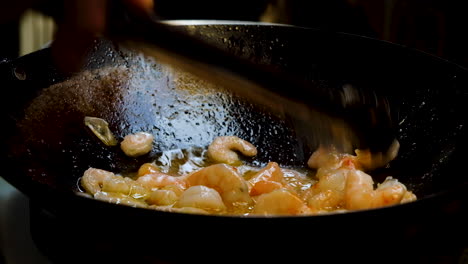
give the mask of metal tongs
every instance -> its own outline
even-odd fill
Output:
[[[254,102],[267,106],[274,111],[280,112],[288,116],[299,133],[313,144],[332,145],[345,151],[352,151],[356,148],[369,149],[373,152],[386,152],[395,139],[395,132],[387,101],[371,92],[353,91],[351,87],[347,92],[349,96],[332,94],[291,73],[279,70],[275,68],[257,64],[229,53],[222,49],[190,35],[179,27],[165,23],[159,20],[155,14],[127,8],[118,1],[109,1],[113,4],[109,13],[109,22],[107,37],[128,48],[135,49],[155,58],[159,61],[173,66],[196,75],[208,81],[221,86]]]

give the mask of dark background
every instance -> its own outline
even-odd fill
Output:
[[[173,19],[219,19],[256,21],[260,20],[327,29],[358,34],[389,41],[425,51],[468,67],[467,34],[467,25],[466,14],[467,10],[463,1],[431,0],[328,0],[324,1],[304,0],[244,0],[230,1],[208,0],[187,1],[175,0],[156,0],[155,8],[162,18]],[[0,59],[6,57],[15,58],[18,53],[18,21],[13,21],[0,25],[0,30],[2,37],[0,44]],[[39,4],[35,8],[61,20],[61,0],[49,0]]]

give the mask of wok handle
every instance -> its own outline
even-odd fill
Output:
[[[200,39],[190,35],[176,26],[172,26],[160,21],[156,15],[139,10],[128,8],[120,1],[110,1],[112,5],[109,14],[107,37],[129,48],[142,51],[147,55],[154,57],[159,61],[192,73],[208,81],[226,88],[250,100],[268,107],[278,113],[288,115],[313,143],[324,144],[330,144],[349,150],[349,146],[361,148],[368,148],[375,152],[386,151],[395,138],[394,127],[385,98],[381,98],[371,91],[354,91],[354,101],[350,103],[341,95],[324,88],[291,73],[270,65],[262,65],[240,57]]]

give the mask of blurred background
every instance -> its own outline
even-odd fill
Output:
[[[468,51],[464,48],[468,42],[465,36],[464,7],[462,1],[424,0],[328,0],[324,1],[286,0],[239,0],[230,3],[225,1],[209,0],[188,1],[184,0],[155,0],[155,9],[160,16],[165,19],[216,19],[262,21],[288,24],[326,29],[363,35],[388,41],[419,49],[455,62],[464,66],[468,66]],[[37,2],[34,8],[23,13],[21,17],[0,26],[4,41],[0,42],[0,58],[12,58],[29,53],[41,47],[52,39],[56,22],[62,19],[63,0],[42,0]]]

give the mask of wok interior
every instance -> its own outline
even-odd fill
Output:
[[[77,180],[87,168],[94,167],[119,172],[134,171],[144,162],[152,161],[161,151],[194,146],[205,147],[218,135],[236,135],[258,146],[257,162],[277,161],[282,166],[304,166],[310,155],[317,146],[307,141],[302,133],[291,126],[290,117],[269,113],[267,110],[236,97],[219,87],[215,87],[187,73],[171,69],[131,51],[116,47],[112,43],[100,40],[90,56],[86,70],[64,80],[51,75],[40,75],[27,71],[26,76],[35,76],[26,86],[35,98],[26,104],[26,109],[10,113],[17,121],[7,142],[11,167],[22,168],[19,177],[59,189],[76,190]],[[183,27],[190,33],[258,63],[274,65],[288,71],[299,73],[309,81],[328,89],[341,90],[344,84],[374,90],[388,96],[398,130],[397,137],[401,145],[399,156],[385,169],[374,172],[379,182],[387,175],[393,175],[421,197],[439,192],[466,181],[464,177],[452,172],[459,168],[459,155],[467,144],[461,139],[465,129],[464,104],[466,97],[466,70],[431,56],[387,43],[351,35],[330,33],[309,29],[282,26],[260,25],[193,25]],[[150,155],[135,159],[127,157],[116,147],[107,147],[86,129],[82,121],[86,115],[106,119],[118,141],[132,132],[145,131],[154,134],[156,143]],[[32,57],[20,60],[13,66],[34,69],[26,65],[35,63]],[[36,92],[52,84],[50,88]]]

